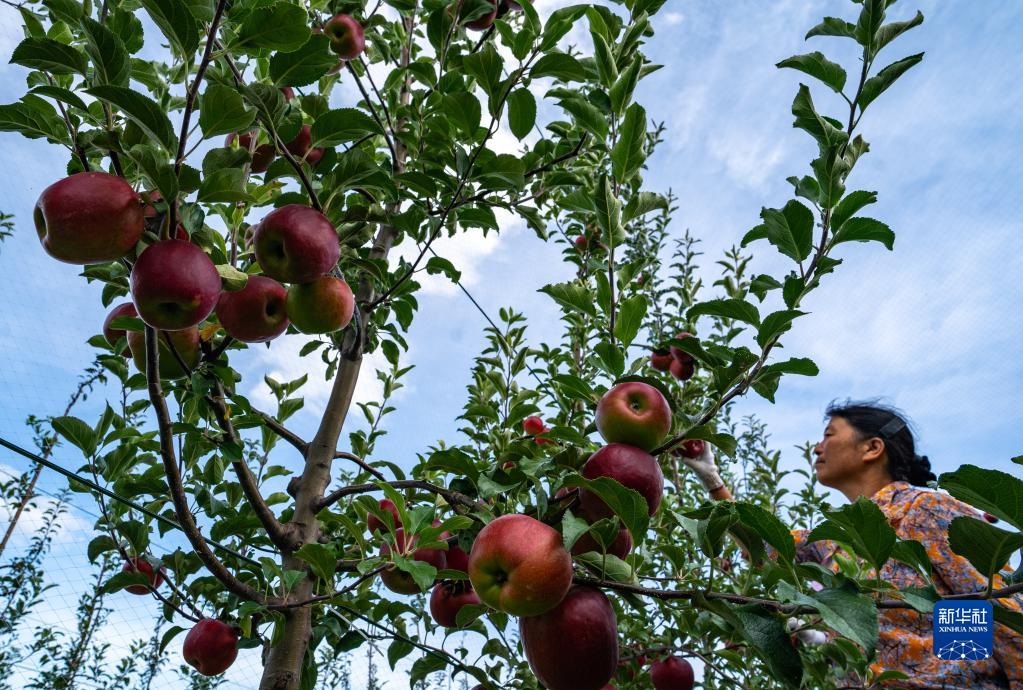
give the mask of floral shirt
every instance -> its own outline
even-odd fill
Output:
[[[960,688],[983,690],[1023,690],[1023,635],[999,624],[995,626],[993,655],[984,661],[952,661],[938,659],[932,652],[932,616],[909,609],[888,609],[879,611],[879,639],[876,659],[872,666],[873,671],[898,670],[908,675],[910,679],[885,682],[883,687],[937,690]],[[982,517],[976,509],[946,494],[917,487],[902,481],[895,481],[880,489],[871,499],[879,506],[900,538],[917,540],[924,545],[934,567],[933,584],[941,595],[985,590],[988,581],[968,561],[951,550],[947,537],[950,522],[959,515]],[[797,560],[817,562],[837,573],[840,568],[833,557],[840,549],[831,541],[806,542],[808,530],[793,530],[797,548]],[[881,578],[900,588],[928,585],[917,571],[905,564],[891,560],[882,569]],[[998,601],[1004,607],[1023,613],[1023,598],[1018,596]],[[1001,576],[995,576],[995,587],[1004,586]],[[867,577],[875,577],[872,568]]]

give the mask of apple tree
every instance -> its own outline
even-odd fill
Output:
[[[642,54],[665,0],[636,0],[559,8],[543,19],[529,0],[314,0],[308,3],[262,0],[29,0],[17,4],[25,35],[10,60],[28,69],[26,94],[0,109],[0,128],[67,148],[67,175],[42,192],[33,217],[45,252],[80,266],[111,314],[92,343],[121,389],[98,420],[55,418],[55,431],[80,449],[95,481],[145,507],[144,513],[104,499],[89,557],[115,552],[125,565],[105,589],[157,596],[172,627],[163,644],[184,632],[184,656],[201,674],[223,673],[242,646],[263,648],[263,690],[314,687],[319,655],[385,641],[390,664],[410,656],[412,684],[437,671],[470,676],[479,686],[597,690],[614,678],[618,687],[691,687],[693,670],[679,656],[703,659],[706,686],[833,687],[841,677],[866,684],[898,675],[871,668],[879,606],[929,610],[935,591],[898,592],[868,573],[893,557],[928,571],[926,553],[896,539],[878,509],[868,502],[825,513],[811,483],[796,505],[784,505],[777,465],[755,420],[736,421],[737,404],[751,391],[771,400],[786,376],[817,373],[808,352],[778,357],[779,343],[852,240],[893,247],[894,234],[883,222],[861,214],[877,193],[846,187],[868,144],[860,133],[862,115],[921,55],[885,62],[891,42],[923,21],[921,14],[889,22],[887,0],[853,1],[849,18],[826,17],[806,38],[853,42],[862,58],[852,74],[817,50],[781,61],[804,78],[791,105],[795,127],[816,142],[819,153],[792,183],[793,199],[771,209],[720,262],[722,277],[708,288],[698,278],[699,238],[668,236],[674,198],[644,188],[643,165],[664,134],[634,97],[639,83],[658,67]],[[456,267],[435,250],[438,238],[499,231],[506,217],[520,217],[542,241],[560,245],[576,277],[542,289],[564,312],[561,341],[530,345],[526,315],[505,308],[487,330],[487,347],[474,362],[459,442],[425,446],[409,471],[373,457],[392,395],[401,385],[420,272],[460,279]],[[310,439],[287,428],[307,380],[267,381],[278,409],[262,411],[243,395],[237,364],[245,349],[273,339],[311,336],[300,355],[322,359],[331,385],[329,402]],[[839,575],[796,562],[790,526],[814,526],[856,555]],[[706,443],[715,446],[739,500],[710,502],[682,464]],[[383,399],[359,405],[369,427],[350,432],[353,394],[368,353],[384,355]],[[189,545],[156,562],[147,555],[151,534],[180,529]],[[974,467],[948,480],[947,489],[970,498],[990,478]],[[784,274],[753,273],[756,257],[777,250],[790,264]],[[1012,551],[965,554],[992,577]],[[984,499],[986,509],[1021,528],[1007,495]],[[841,118],[823,114],[813,96],[830,90],[842,100]],[[515,154],[494,151],[501,129],[523,143]],[[998,528],[981,522],[960,527],[986,544]],[[466,647],[443,635],[445,628],[468,631]],[[829,631],[824,645],[804,643],[820,630]]]

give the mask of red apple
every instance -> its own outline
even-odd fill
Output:
[[[583,466],[582,475],[590,480],[600,477],[610,477],[621,484],[638,492],[646,499],[650,516],[654,515],[660,504],[663,493],[663,474],[657,460],[646,452],[636,447],[623,444],[611,444],[602,448],[592,455]],[[612,516],[614,512],[597,495],[586,489],[580,489],[581,513],[591,521]]]
[[[514,0],[500,0],[498,8],[497,17],[500,18],[504,16],[511,11],[521,11],[521,5]]]
[[[692,666],[685,660],[674,656],[660,661],[655,661],[650,668],[650,674],[654,690],[692,690],[695,682]]]
[[[651,367],[658,371],[664,372],[670,369],[671,364],[674,360],[670,352],[662,350],[653,350],[650,357],[650,361]]]
[[[326,274],[312,282],[292,285],[287,292],[287,312],[291,321],[300,332],[311,334],[330,333],[344,328],[351,322],[354,312],[355,300],[351,289],[345,281]]]
[[[252,155],[252,161],[250,165],[251,172],[256,173],[261,173],[266,171],[276,156],[276,151],[271,143],[257,145]],[[237,135],[233,133],[228,135],[226,141],[226,145],[230,147],[237,138],[239,148],[249,150],[251,139],[255,132]]]
[[[672,451],[675,455],[692,459],[699,457],[704,452],[705,444],[704,440],[694,439],[687,439]]]
[[[464,572],[468,573],[468,555],[458,545],[450,545],[447,554],[447,569]]]
[[[686,381],[692,378],[695,372],[696,365],[694,361],[683,362],[673,358],[669,370],[672,376],[679,380]]]
[[[114,320],[120,317],[138,317],[134,304],[127,302],[118,305],[111,310],[105,319],[103,325],[103,333],[106,340],[111,346],[115,346],[120,339],[126,337],[126,331],[122,329],[115,329],[111,325]],[[127,357],[131,355],[130,350],[127,346],[122,351],[120,356]]]
[[[393,516],[393,523],[396,528],[401,528],[401,523],[399,515],[396,505],[389,499],[381,499],[379,502],[379,507]],[[367,527],[370,533],[381,532],[385,532],[388,530],[387,526],[379,517],[372,513],[368,513],[367,520]]]
[[[575,237],[574,242],[575,247],[581,252],[585,251],[588,246],[588,238],[584,235],[579,235]]]
[[[186,635],[183,646],[182,654],[186,662],[203,675],[210,676],[221,674],[231,666],[237,657],[238,629],[221,621],[213,619],[202,619]]]
[[[649,451],[656,447],[670,431],[672,420],[672,412],[667,400],[657,388],[643,382],[631,381],[614,385],[598,402],[595,421],[599,433],[609,443],[624,443]]]
[[[263,276],[250,276],[242,290],[232,292],[226,291],[222,292],[216,307],[216,315],[224,329],[229,335],[237,340],[248,343],[268,342],[280,335],[286,330],[289,323],[285,307],[287,292],[279,282]]]
[[[315,168],[316,166],[326,153],[326,149],[323,147],[317,147],[308,151],[304,158],[311,168]]]
[[[145,595],[159,587],[163,580],[163,575],[162,568],[154,570],[153,566],[147,559],[140,557],[131,557],[123,565],[122,572],[138,572],[147,576],[149,581],[149,585],[144,585],[138,584],[125,587],[126,591],[132,594],[139,595]]]
[[[131,292],[135,306],[141,319],[152,327],[167,330],[179,330],[195,326],[210,315],[217,303],[221,290],[221,279],[213,263],[203,250],[196,245],[180,240],[166,240],[152,245],[144,250],[132,268],[130,279]]]
[[[548,690],[600,690],[612,678],[618,663],[618,644],[616,615],[608,599],[600,590],[578,586],[572,588],[556,608],[543,614],[519,619],[520,635],[527,660],[534,674]]]
[[[480,599],[474,591],[470,583],[462,581],[440,582],[433,590],[430,601],[430,611],[435,621],[440,625],[447,628],[456,628],[457,614],[464,606],[481,604]]]
[[[166,343],[166,337],[164,333],[168,334],[182,360],[192,369],[199,365],[200,357],[200,336],[197,326],[187,329],[167,332],[155,331],[159,341],[159,373],[161,379],[178,379],[189,373],[183,370]],[[128,345],[136,367],[142,374],[146,372],[146,359],[145,336],[143,331],[127,331],[127,338]]]
[[[684,363],[691,363],[695,361],[693,356],[676,346],[670,346],[670,354],[677,360]],[[687,338],[694,338],[695,336],[691,333],[683,331],[675,335],[674,340],[683,340]]]
[[[465,28],[478,31],[482,31],[490,28],[493,24],[498,14],[499,4],[498,0],[490,0],[490,4],[494,7],[492,11],[465,23]]]
[[[311,126],[306,124],[301,127],[296,137],[289,142],[285,144],[285,148],[296,157],[300,158],[304,157],[310,148],[311,142]]]
[[[550,610],[560,602],[571,585],[573,575],[571,557],[564,547],[561,535],[557,530],[529,516],[518,514],[500,516],[485,526],[476,538],[469,556],[468,573],[474,588],[482,601],[493,608],[518,616],[535,616]]]
[[[141,237],[144,227],[144,213],[139,196],[123,178],[102,172],[80,172],[53,183],[42,192],[34,208],[34,221],[38,236],[45,250],[51,257],[67,263],[80,264],[102,263],[119,259],[130,253]]]
[[[323,213],[307,206],[291,204],[271,211],[256,227],[253,234],[253,241],[255,256],[265,274],[283,283],[308,283],[328,273],[336,264],[340,256],[340,245],[335,228]]]
[[[631,534],[627,528],[621,527],[615,539],[607,548],[607,553],[615,556],[623,560],[628,556],[633,546],[633,540]],[[589,531],[577,539],[571,551],[573,555],[578,555],[589,552],[593,552],[602,553],[604,550],[593,535]]]
[[[325,23],[323,30],[330,40],[331,48],[338,56],[346,60],[352,60],[358,57],[365,49],[364,31],[362,25],[350,15],[344,14],[337,14]]]
[[[415,594],[421,591],[419,587],[410,574],[394,567],[381,572],[381,580],[387,588],[394,592],[402,594]],[[439,549],[415,549],[410,557],[415,560],[427,563],[439,570],[446,569],[446,551]],[[404,529],[399,527],[396,531],[395,542],[399,554],[403,554],[405,550],[405,538]],[[385,542],[381,546],[381,554],[386,558],[392,551],[391,545]],[[415,547],[418,538],[414,538],[411,547]]]
[[[284,98],[285,102],[289,102],[294,99],[295,95],[294,89],[290,86],[284,86],[279,89],[282,94]]]
[[[525,433],[531,436],[535,436],[541,433],[546,429],[543,421],[539,416],[533,415],[523,419],[522,427]]]

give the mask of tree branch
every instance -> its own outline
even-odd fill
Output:
[[[361,467],[366,472],[376,477],[382,481],[386,481],[386,477],[383,473],[369,465],[361,458],[351,453],[340,451],[335,452],[335,459],[347,459],[352,461]]]
[[[450,505],[461,505],[469,508],[487,510],[487,505],[459,492],[441,487],[426,481],[418,480],[397,480],[386,483],[396,489],[416,489],[442,496]],[[377,484],[360,484],[341,488],[323,497],[316,505],[317,512],[331,505],[346,496],[372,492],[381,490]]]

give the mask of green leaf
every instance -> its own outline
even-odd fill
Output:
[[[218,135],[246,131],[255,118],[255,111],[247,108],[242,96],[236,89],[218,84],[213,83],[207,87],[202,97],[200,108],[199,123],[205,137],[209,138]]]
[[[387,657],[389,666],[393,672],[399,660],[407,656],[415,650],[415,647],[408,641],[400,639],[394,639],[388,648]]]
[[[613,113],[620,117],[630,102],[638,81],[643,62],[642,56],[637,55],[629,66],[618,78],[609,91],[609,95]]]
[[[85,56],[78,50],[53,39],[40,37],[30,37],[23,40],[14,50],[11,56],[10,63],[55,74],[69,74],[76,73],[84,75],[87,69],[88,62]]]
[[[606,242],[616,244],[623,233],[621,217],[621,202],[615,195],[610,180],[606,175],[602,175],[598,183],[593,201],[595,206],[597,223]]]
[[[248,274],[240,270],[229,264],[217,264],[216,269],[222,280],[223,286],[226,291],[233,292],[241,290],[245,287],[248,281]]]
[[[458,91],[450,94],[445,94],[441,102],[441,106],[449,121],[454,123],[460,130],[468,136],[473,138],[477,137],[477,130],[480,126],[482,109],[479,100],[472,94],[462,91]]]
[[[430,590],[433,585],[437,575],[437,569],[433,566],[425,562],[403,557],[393,553],[393,559],[397,567],[401,570],[411,575],[413,579],[421,591],[425,592]]]
[[[305,9],[301,5],[279,2],[266,6],[256,7],[245,18],[239,30],[237,39],[233,47],[248,52],[258,52],[264,50],[273,50],[281,52],[294,52],[307,43],[311,34]]]
[[[587,69],[574,57],[565,53],[555,52],[549,52],[538,59],[534,64],[530,72],[530,78],[553,77],[565,82],[577,81],[582,82],[587,80]]]
[[[150,543],[149,532],[149,527],[147,524],[137,520],[130,520],[126,521],[121,521],[118,525],[118,531],[127,540],[133,551],[137,554],[141,554],[146,551]]]
[[[925,548],[919,541],[913,540],[900,540],[894,546],[892,552],[892,558],[913,567],[926,579],[930,579],[932,572],[932,564]]]
[[[993,603],[994,621],[1009,628],[1010,628],[1023,636],[1023,615],[1014,610],[1005,608],[997,603]]]
[[[876,33],[883,23],[888,0],[862,0],[863,8],[860,13],[855,29],[855,39],[873,55],[874,51]]]
[[[781,209],[763,208],[760,214],[765,226],[767,239],[783,254],[798,262],[804,261],[813,249],[814,216],[811,210],[797,200],[791,200]]]
[[[660,194],[644,191],[642,191],[637,194],[631,194],[629,200],[625,207],[623,214],[623,223],[627,223],[646,214],[656,210],[668,211],[668,203],[667,198]]]
[[[857,190],[849,193],[836,205],[831,215],[831,228],[839,228],[850,218],[857,212],[866,206],[875,203],[877,199],[877,192]]]
[[[310,543],[304,545],[293,554],[307,563],[318,577],[329,585],[333,583],[336,570],[337,558],[332,548],[318,543]]]
[[[86,90],[87,93],[117,108],[132,121],[149,137],[163,146],[170,153],[176,149],[177,140],[165,110],[150,98],[125,87],[109,85],[99,85]]]
[[[16,131],[29,138],[39,138],[44,137],[59,143],[69,143],[70,139],[63,121],[52,106],[41,98],[27,94],[21,102],[7,105],[0,105],[0,131]]]
[[[498,100],[498,88],[501,83],[503,61],[492,43],[487,43],[483,49],[464,58],[463,66],[467,74],[474,78],[478,84],[488,96],[493,108]]]
[[[57,433],[82,451],[84,455],[88,457],[94,455],[99,440],[91,426],[79,418],[71,416],[55,417],[51,423]]]
[[[589,566],[598,572],[602,579],[620,582],[633,582],[635,578],[633,569],[630,565],[613,554],[590,551],[585,553],[573,556],[574,560]]]
[[[999,573],[1017,549],[1023,548],[1023,533],[1007,531],[990,524],[983,520],[968,516],[958,516],[951,521],[948,532],[949,545],[955,553],[964,557],[986,578]]]
[[[617,378],[624,372],[625,364],[624,355],[620,349],[606,340],[597,344],[593,349],[598,358],[598,362],[607,373],[613,377]]]
[[[635,294],[621,301],[615,324],[614,335],[621,342],[623,347],[628,347],[633,341],[638,333],[646,314],[648,305],[647,298],[644,294]]]
[[[857,241],[861,242],[876,241],[882,243],[889,250],[893,250],[895,238],[894,232],[885,224],[875,219],[863,217],[855,217],[848,220],[837,230],[832,241],[832,245],[850,241]]]
[[[574,516],[570,509],[562,516],[562,530],[563,544],[565,548],[570,551],[579,538],[589,531],[589,524],[586,520]]]
[[[807,39],[814,36],[826,36],[843,37],[855,39],[855,25],[839,18],[831,17],[825,17],[823,21],[808,32],[805,37]]]
[[[792,56],[776,64],[777,68],[791,68],[803,72],[820,80],[837,93],[841,93],[844,88],[847,77],[845,70],[838,64],[828,60],[819,50],[808,54]]]
[[[971,505],[979,510],[987,512],[1003,520],[1019,530],[1023,530],[1023,480],[1002,471],[982,468],[967,464],[954,471],[940,475],[938,485],[954,497]]]
[[[924,53],[920,53],[902,59],[885,67],[876,75],[866,80],[857,100],[859,107],[865,108],[892,85],[901,75],[923,60]]]
[[[269,64],[269,73],[272,80],[280,86],[306,86],[314,83],[338,64],[338,57],[329,51],[330,39],[324,34],[312,34],[309,38],[298,50],[291,52],[276,52],[271,56]]]
[[[508,99],[508,119],[511,132],[520,140],[526,137],[532,129],[535,123],[537,107],[534,95],[528,89],[523,87],[512,92]]]
[[[778,552],[780,561],[788,563],[794,561],[796,554],[795,542],[789,528],[774,514],[752,503],[736,502],[735,509],[738,517],[742,524],[754,530],[771,546]]]
[[[794,688],[802,686],[803,670],[799,654],[792,645],[787,631],[781,619],[771,612],[753,604],[734,609],[734,615],[741,625],[740,631],[767,664],[768,669],[775,678]]]
[[[104,553],[116,551],[117,545],[111,537],[107,535],[101,535],[91,540],[87,549],[87,555],[90,563],[95,563],[97,558]]]
[[[619,138],[614,147],[611,154],[612,162],[612,173],[617,180],[622,183],[628,182],[633,175],[639,170],[645,159],[646,129],[646,110],[637,103],[633,103],[628,109],[623,122],[619,131]]]
[[[438,256],[433,256],[428,261],[425,267],[429,275],[443,274],[454,283],[457,283],[460,279],[461,274],[449,260]]]
[[[878,612],[874,601],[869,597],[859,592],[853,582],[847,581],[839,588],[826,588],[816,592],[812,591],[800,592],[787,582],[782,581],[777,585],[780,598],[791,603],[812,606],[818,610],[824,622],[835,631],[860,645],[870,657],[874,654],[878,638]]]
[[[113,32],[103,25],[87,17],[82,17],[81,25],[87,39],[86,48],[95,68],[94,84],[108,84],[118,86],[128,86],[131,69],[130,57],[126,48],[121,40]]]
[[[833,511],[825,511],[826,521],[813,530],[807,538],[808,543],[823,540],[834,540],[848,543],[858,555],[865,559],[879,572],[890,557],[896,540],[896,535],[881,509],[869,499],[861,497],[854,503]]]
[[[44,84],[33,88],[29,93],[39,96],[45,96],[72,106],[84,111],[88,111],[88,107],[81,98],[68,89],[52,85]]]
[[[770,364],[764,367],[762,371],[790,374],[809,376],[815,376],[819,374],[819,370],[816,364],[811,360],[804,358],[791,358],[791,359]]]
[[[372,118],[361,111],[353,108],[342,108],[329,111],[314,122],[311,128],[312,147],[332,147],[340,144],[358,140],[369,134],[378,134],[379,130]]]
[[[115,593],[129,586],[136,585],[149,586],[149,578],[147,574],[137,571],[126,571],[117,573],[103,584],[99,591],[100,593],[105,594]]]
[[[924,20],[923,14],[918,10],[916,14],[912,19],[898,22],[894,22],[881,26],[876,33],[875,44],[875,54],[900,35],[913,28],[922,24]]]
[[[699,316],[710,316],[728,319],[734,319],[757,326],[760,322],[759,312],[754,305],[739,299],[717,299],[696,304],[687,311],[686,318],[692,320]]]
[[[197,49],[199,44],[199,26],[195,18],[183,0],[139,0],[140,4],[144,7],[154,22],[168,39],[172,48],[183,58],[190,59]]]
[[[566,481],[566,486],[580,486],[597,495],[619,518],[632,535],[635,544],[640,544],[645,537],[649,524],[649,509],[645,498],[635,490],[625,487],[617,481],[608,477],[599,477],[590,481],[579,475],[571,475]]]
[[[245,190],[245,178],[242,168],[228,168],[215,171],[203,179],[198,191],[198,202],[229,202],[250,201],[251,197]]]
[[[559,103],[562,108],[573,116],[578,124],[594,135],[601,141],[606,140],[609,130],[609,126],[605,117],[598,108],[580,97],[563,98]]]
[[[772,313],[765,317],[757,335],[757,342],[762,348],[766,347],[767,343],[775,339],[788,330],[791,326],[792,321],[800,316],[805,315],[805,312],[794,310],[783,310]]]
[[[447,666],[447,662],[444,656],[432,654],[425,654],[414,662],[411,669],[409,677],[409,687],[415,687],[429,675],[442,670]]]
[[[827,147],[839,145],[848,140],[848,134],[839,127],[820,115],[816,110],[809,90],[806,85],[801,84],[792,105],[792,112],[796,119],[792,125],[807,132],[817,140],[821,147]]]

